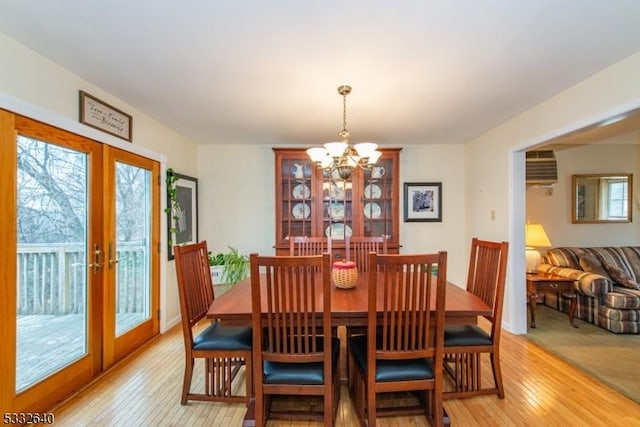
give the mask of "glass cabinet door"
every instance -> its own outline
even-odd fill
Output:
[[[298,157],[281,157],[279,161],[280,185],[279,191],[281,195],[280,199],[280,234],[277,238],[281,241],[287,241],[292,236],[314,236],[313,226],[315,214],[314,209],[314,195],[315,187],[313,183],[315,172],[315,167],[304,153]]]
[[[336,170],[333,173],[323,172],[322,189],[322,236],[331,237],[332,241],[343,240],[353,234],[354,225],[353,222],[354,217],[353,194],[353,185],[351,180],[343,180],[338,176]]]
[[[360,213],[363,225],[363,236],[367,237],[374,236],[384,236],[390,241],[395,241],[397,237],[393,235],[394,207],[394,202],[395,196],[394,185],[398,185],[394,182],[394,163],[392,159],[383,156],[371,170],[362,170],[363,178],[363,188],[361,198],[362,204]]]

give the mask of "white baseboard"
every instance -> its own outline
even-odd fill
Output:
[[[163,322],[161,322],[160,329],[160,333],[163,333],[167,331],[177,324],[181,322],[181,318],[179,315],[171,319],[167,319],[167,321]]]

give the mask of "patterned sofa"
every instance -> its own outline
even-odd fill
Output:
[[[627,246],[625,247],[559,247],[550,249],[542,258],[538,271],[552,273],[577,279],[577,302],[576,317],[599,326],[615,333],[640,334],[640,246]],[[545,304],[563,311],[568,312],[569,302],[567,298],[553,294],[545,295]]]

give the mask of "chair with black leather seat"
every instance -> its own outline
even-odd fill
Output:
[[[254,350],[255,418],[256,426],[262,426],[267,418],[294,419],[312,419],[323,420],[326,427],[331,426],[335,421],[339,396],[338,375],[339,340],[331,335],[331,266],[329,253],[317,256],[266,256],[250,254],[253,339]],[[323,403],[321,411],[314,411],[307,407],[289,410],[274,407],[272,395],[288,395],[288,397],[304,395],[317,396]]]
[[[290,256],[301,256],[320,255],[326,252],[331,253],[331,238],[302,236],[292,236],[289,238],[290,246]]]
[[[374,252],[380,254],[387,254],[388,250],[387,243],[387,239],[383,236],[373,236],[351,237],[347,236],[345,239],[345,257],[347,261],[355,262],[359,273],[370,271],[369,258],[369,253]],[[346,333],[347,339],[356,334],[365,334],[367,330],[366,327],[356,326],[346,326]]]
[[[365,272],[370,270],[369,265],[369,252],[375,252],[381,254],[387,254],[388,250],[387,245],[387,239],[383,236],[365,236],[361,237],[346,237],[345,244],[345,256],[347,260],[355,262],[359,272]]]
[[[445,326],[445,370],[453,380],[454,390],[444,392],[444,399],[471,397],[496,393],[502,399],[505,395],[500,365],[499,350],[500,334],[508,251],[508,243],[485,241],[473,237],[466,289],[480,298],[492,309],[492,315],[485,318],[490,322],[489,332],[477,325]],[[493,383],[491,387],[483,386],[481,372],[481,354],[489,354],[492,369]]]
[[[443,425],[444,408],[442,404],[443,378],[443,340],[446,286],[446,251],[432,254],[398,255],[381,255],[370,253],[370,261],[367,326],[369,331],[377,332],[350,337],[348,342],[350,358],[350,380],[353,384],[352,394],[357,413],[363,425],[375,426],[377,416],[404,414],[424,414],[435,426]],[[410,406],[401,401],[377,407],[377,396],[383,392],[419,392],[418,404],[409,399]],[[437,265],[437,273],[433,273]]]
[[[194,328],[204,319],[209,308],[214,299],[214,294],[208,259],[208,253],[206,241],[198,243],[174,247],[175,261],[186,359],[181,404],[186,404],[188,400],[231,402],[248,402],[253,393],[252,380],[252,332],[250,327],[234,327],[222,326],[216,321],[211,322],[194,337]],[[204,393],[195,393],[190,390],[195,358],[204,358],[205,372]],[[234,380],[243,366],[245,366],[246,390],[244,395],[234,394]]]

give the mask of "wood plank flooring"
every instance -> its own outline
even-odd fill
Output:
[[[503,332],[501,347],[501,358],[507,398],[502,400],[494,396],[446,401],[445,406],[453,426],[640,426],[640,405],[586,375],[522,337]],[[57,426],[240,426],[245,412],[245,405],[202,402],[191,402],[185,406],[179,405],[184,365],[184,353],[181,331],[178,325],[100,377],[75,396],[53,409]],[[354,426],[358,425],[346,387],[343,385],[336,426]],[[423,416],[382,418],[378,420],[378,426],[395,427],[428,426],[428,422]],[[268,427],[318,427],[321,423],[294,421],[268,421]],[[195,365],[194,385],[202,383],[202,365]],[[244,378],[237,378],[238,387],[242,387]],[[490,382],[490,374],[483,377]]]

